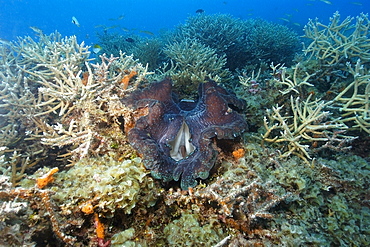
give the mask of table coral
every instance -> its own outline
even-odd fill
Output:
[[[210,170],[213,166],[218,153],[212,145],[212,139],[233,139],[247,128],[246,120],[234,110],[243,109],[244,101],[237,98],[232,94],[212,81],[199,84],[199,100],[195,102],[176,101],[173,95],[171,80],[166,79],[160,82],[153,83],[146,89],[135,92],[123,99],[123,102],[138,111],[148,110],[148,114],[139,118],[134,127],[129,131],[128,136],[130,142],[143,156],[145,166],[150,169],[153,177],[167,181],[173,180],[177,181],[181,179],[181,186],[183,190],[196,185],[195,179],[199,178],[204,179],[208,177]]]

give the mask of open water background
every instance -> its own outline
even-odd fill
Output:
[[[34,25],[48,34],[57,30],[64,36],[76,35],[79,42],[85,41],[89,46],[97,41],[96,33],[104,31],[103,27],[110,27],[109,32],[128,33],[151,36],[142,31],[148,31],[157,35],[161,30],[171,29],[184,22],[188,16],[195,15],[196,10],[203,9],[206,14],[227,13],[242,19],[255,18],[261,18],[289,26],[300,33],[309,18],[318,18],[322,23],[327,23],[335,11],[339,11],[343,19],[349,15],[354,17],[360,14],[370,12],[370,0],[113,0],[99,1],[77,0],[73,1],[67,0],[0,0],[0,39],[13,40],[18,36],[23,36],[27,35],[34,36],[35,34],[29,27]],[[80,24],[79,28],[71,22],[72,16],[76,17]]]

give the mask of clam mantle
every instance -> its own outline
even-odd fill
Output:
[[[179,101],[172,90],[172,83],[170,79],[166,79],[160,82],[154,82],[144,89],[135,91],[130,95],[123,99],[123,103],[139,111],[144,109],[147,113],[136,121],[135,126],[129,131],[128,136],[129,141],[133,146],[143,157],[145,166],[151,171],[152,177],[166,181],[181,180],[182,190],[197,185],[196,178],[206,179],[215,162],[218,153],[214,146],[213,139],[233,139],[247,129],[246,121],[237,111],[242,110],[245,102],[211,80],[200,84],[198,91],[199,97],[197,101]]]

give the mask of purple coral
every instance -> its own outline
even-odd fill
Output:
[[[235,111],[244,108],[244,101],[212,81],[201,83],[199,87],[199,98],[197,102],[177,101],[172,90],[172,82],[168,78],[160,82],[156,82],[142,90],[137,90],[122,101],[135,109],[148,108],[148,114],[138,119],[134,127],[129,131],[128,136],[129,141],[137,151],[143,155],[144,164],[151,172],[154,178],[166,181],[181,180],[181,189],[187,189],[196,185],[196,178],[206,179],[209,175],[209,171],[213,166],[217,157],[217,152],[212,145],[212,139],[232,139],[236,137],[247,128],[246,120]]]

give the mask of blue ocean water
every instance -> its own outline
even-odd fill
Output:
[[[164,29],[170,29],[185,21],[188,16],[195,15],[196,10],[203,9],[207,14],[226,13],[242,19],[255,18],[261,18],[289,26],[300,33],[309,18],[319,18],[323,23],[327,23],[335,11],[339,11],[343,18],[349,15],[355,17],[362,12],[367,13],[370,9],[370,1],[366,0],[256,0],[153,0],[119,0],[97,1],[78,0],[72,1],[68,0],[0,0],[0,39],[13,40],[18,36],[32,35],[36,34],[29,27],[37,27],[47,34],[57,30],[64,36],[77,35],[79,43],[83,41],[89,45],[96,43],[96,33],[108,28],[112,32],[129,32],[141,35],[157,34]],[[80,24],[79,28],[71,22],[74,15]]]

